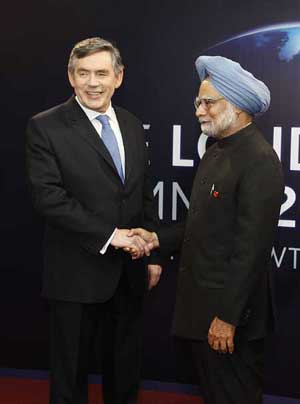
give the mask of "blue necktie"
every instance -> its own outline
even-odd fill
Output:
[[[123,183],[124,183],[124,176],[119,149],[115,134],[112,129],[109,123],[109,120],[107,115],[100,115],[95,118],[102,124],[102,128],[101,137],[112,158],[119,175]]]

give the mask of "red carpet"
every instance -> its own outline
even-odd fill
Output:
[[[0,404],[48,404],[48,398],[49,384],[47,380],[40,380],[24,379],[9,377],[0,377]],[[139,404],[203,404],[203,401],[198,397],[187,394],[183,394],[170,392],[161,392],[146,390],[140,392],[139,400]],[[100,385],[91,384],[89,387],[89,404],[102,404],[101,393],[101,389]]]

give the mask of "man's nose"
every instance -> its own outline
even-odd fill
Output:
[[[88,81],[88,85],[93,86],[93,87],[99,85],[100,81],[98,77],[96,75],[92,74],[90,75],[89,76]]]
[[[207,111],[202,105],[202,103],[200,103],[200,104],[196,110],[195,113],[196,117],[198,118],[203,116],[206,115]]]

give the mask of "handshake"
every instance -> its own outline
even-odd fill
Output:
[[[159,247],[159,242],[157,234],[154,232],[150,232],[144,229],[140,228],[133,229],[117,229],[111,242],[111,245],[117,249],[121,248],[125,251],[131,254],[132,259],[138,259],[144,256],[144,255],[149,256],[151,252],[151,250]]]

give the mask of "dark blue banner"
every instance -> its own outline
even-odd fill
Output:
[[[113,2],[113,5],[92,0],[86,5],[79,1],[41,2],[30,0],[22,5],[6,4],[3,16],[1,43],[2,55],[2,83],[0,184],[1,188],[1,259],[0,299],[1,315],[0,347],[1,367],[48,368],[47,323],[47,308],[39,297],[42,267],[43,221],[33,211],[27,191],[24,164],[24,143],[26,123],[29,117],[66,100],[72,93],[67,78],[67,64],[69,53],[74,43],[86,37],[101,36],[116,42],[123,56],[125,67],[125,80],[114,99],[115,103],[133,112],[142,119],[148,139],[154,190],[159,215],[164,223],[176,222],[186,215],[193,178],[200,160],[211,143],[201,132],[194,114],[193,99],[198,91],[199,83],[193,62],[200,54],[221,55],[234,59],[265,82],[270,87],[272,100],[270,110],[256,121],[266,138],[273,146],[282,162],[285,178],[285,201],[281,208],[277,237],[272,250],[272,257],[279,321],[279,332],[268,340],[267,351],[266,392],[300,398],[300,390],[298,381],[300,350],[298,342],[300,334],[299,316],[300,306],[300,244],[298,234],[300,222],[298,203],[300,195],[299,175],[300,167],[300,115],[299,110],[300,78],[300,1],[270,1],[253,0],[246,4],[237,0],[206,2],[187,0]],[[145,318],[145,346],[143,375],[146,379],[197,383],[189,364],[188,353],[176,345],[170,334],[176,286],[177,256],[172,258],[165,266],[160,284],[148,297]]]

